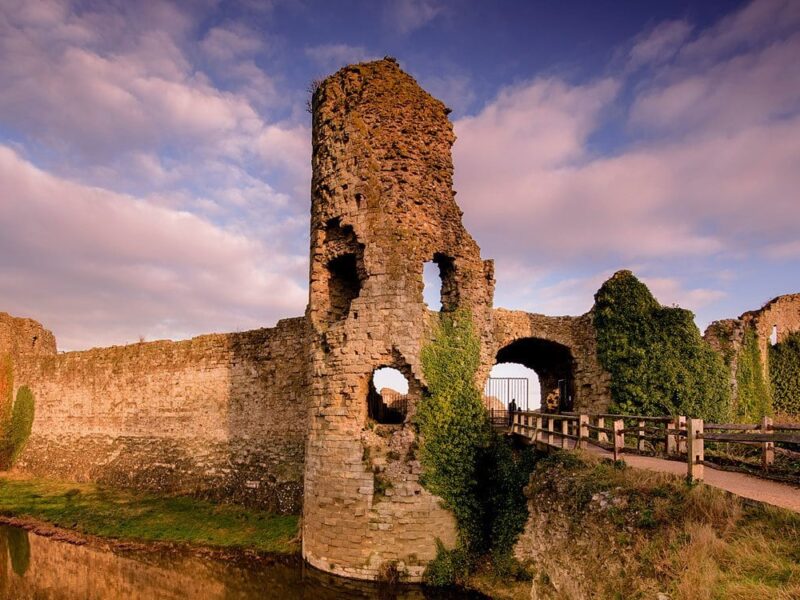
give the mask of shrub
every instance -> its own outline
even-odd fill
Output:
[[[27,386],[23,386],[18,389],[12,413],[9,434],[12,450],[11,460],[13,462],[22,450],[30,435],[33,423],[35,406],[33,393]]]
[[[417,412],[416,422],[419,429],[419,457],[423,467],[422,484],[443,499],[447,508],[453,512],[458,526],[459,544],[454,550],[448,550],[439,542],[437,556],[426,569],[425,580],[429,585],[449,585],[465,577],[481,555],[489,551],[497,571],[515,572],[512,549],[527,520],[527,501],[523,493],[536,459],[532,451],[515,452],[508,440],[492,431],[481,396],[475,384],[475,378],[479,363],[479,342],[474,332],[470,312],[463,310],[452,313],[442,313],[431,342],[424,347],[421,355],[423,369],[428,385]]]
[[[594,319],[598,343],[598,356],[601,363],[611,376],[612,410],[626,413],[651,415],[682,414],[713,420],[724,420],[729,410],[728,374],[722,358],[703,340],[690,311],[676,307],[662,307],[646,287],[629,271],[620,271],[602,285],[595,296]]]
[[[437,555],[428,565],[424,573],[423,580],[427,585],[440,587],[451,586],[464,581],[469,574],[471,561],[470,561],[466,551],[462,548],[458,548],[451,550],[446,549],[440,540],[436,539]]]
[[[463,309],[450,313],[441,313],[438,327],[434,332],[432,341],[423,348],[421,356],[423,369],[428,386],[419,406],[416,419],[420,436],[419,457],[424,469],[422,481],[426,488],[443,499],[456,518],[461,544],[471,551],[479,551],[481,545],[482,513],[477,480],[477,469],[479,450],[487,445],[490,430],[487,415],[479,392],[475,384],[475,374],[479,365],[479,342],[474,332],[470,313]]]
[[[755,329],[749,326],[744,331],[741,350],[739,352],[736,375],[737,383],[737,395],[736,418],[747,421],[755,421],[766,415],[771,414],[771,406],[770,391],[763,371],[761,354]]]
[[[783,341],[769,348],[769,367],[772,395],[775,411],[793,415],[800,415],[800,332],[794,332]]]

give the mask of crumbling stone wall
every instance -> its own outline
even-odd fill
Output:
[[[776,297],[757,310],[745,312],[738,319],[726,319],[713,322],[706,329],[704,337],[709,344],[722,354],[730,369],[730,382],[733,399],[738,398],[737,372],[739,355],[742,349],[745,330],[750,327],[754,330],[759,348],[763,372],[765,381],[769,382],[768,351],[774,327],[776,332],[777,342],[783,342],[791,332],[800,331],[800,294],[790,294]]]
[[[572,398],[573,410],[591,412],[605,412],[610,402],[610,377],[600,364],[597,355],[597,341],[591,312],[578,317],[568,316],[550,316],[503,309],[494,309],[494,353],[498,360],[520,363],[536,371],[540,381],[541,396],[544,400],[551,391],[558,389],[558,379],[566,378],[568,391]]]
[[[450,513],[419,482],[420,466],[415,455],[415,435],[410,423],[425,382],[419,354],[429,335],[432,315],[423,301],[423,264],[429,260],[439,263],[443,280],[443,310],[468,306],[482,340],[485,363],[490,361],[492,328],[493,264],[482,260],[477,245],[461,224],[461,213],[453,198],[451,148],[454,138],[446,107],[419,87],[392,59],[344,68],[321,83],[313,98],[313,136],[309,322],[313,332],[310,348],[313,373],[306,454],[303,532],[303,555],[314,567],[352,577],[375,578],[385,565],[396,561],[411,580],[419,579],[426,563],[435,556],[437,537],[450,547],[455,543],[455,523]],[[383,366],[398,368],[409,380],[409,413],[405,423],[397,425],[375,424],[368,417],[368,394],[373,371]]]
[[[298,512],[301,506],[303,457],[307,420],[307,331],[305,318],[280,321],[275,328],[228,334],[205,335],[181,342],[163,341],[32,357],[16,363],[15,386],[28,385],[35,395],[36,410],[32,434],[16,466],[36,476],[103,483],[157,491],[187,493],[220,500],[256,505],[282,512]]]
[[[54,355],[56,354],[56,343],[54,335],[39,323],[31,319],[14,317],[4,312],[0,312],[0,356],[9,355],[15,361],[32,357]]]

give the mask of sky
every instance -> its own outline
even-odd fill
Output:
[[[351,62],[393,55],[425,88],[448,104],[458,139],[454,147],[455,187],[465,223],[487,258],[495,258],[497,285],[495,305],[549,314],[579,314],[589,309],[598,286],[617,269],[632,268],[664,303],[694,310],[699,326],[756,308],[775,295],[800,291],[800,2],[789,0],[703,2],[440,0],[333,1],[295,0],[90,2],[0,0],[0,311],[34,318],[55,332],[61,350],[256,328],[303,313],[307,300],[311,120],[306,108],[310,83]]]

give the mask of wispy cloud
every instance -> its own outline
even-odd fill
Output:
[[[476,115],[456,121],[456,184],[468,224],[489,254],[513,264],[529,262],[552,271],[561,267],[616,265],[639,261],[663,261],[677,271],[680,257],[738,257],[744,247],[755,253],[761,247],[775,255],[790,253],[796,240],[800,211],[796,190],[800,188],[800,78],[795,76],[800,48],[800,33],[785,24],[799,13],[794,3],[768,1],[749,6],[711,29],[691,36],[691,26],[675,22],[656,28],[636,42],[630,58],[639,66],[635,87],[629,80],[629,64],[597,81],[575,85],[559,77],[541,78],[503,90]],[[629,90],[628,135],[634,140],[611,155],[597,155],[592,138],[625,104],[620,90]],[[668,302],[679,301],[694,309],[723,298],[721,290],[684,287],[680,281],[654,274],[651,279]],[[531,295],[534,303],[551,308],[554,301],[574,306],[574,294],[585,289],[565,287],[559,300],[540,290]],[[516,284],[498,279],[498,291]]]
[[[213,329],[229,330],[260,327],[274,322],[280,317],[301,314],[307,296],[303,285],[298,283],[305,274],[305,257],[286,255],[264,241],[226,230],[192,213],[161,206],[142,199],[57,178],[33,166],[8,147],[0,145],[0,179],[3,183],[3,209],[0,213],[0,302],[6,311],[36,317],[57,330],[61,348],[84,347],[89,340],[94,344],[133,342],[140,336],[153,337],[198,334]]]
[[[386,5],[385,19],[388,25],[402,34],[408,34],[425,26],[443,13],[445,9],[445,5],[437,0],[390,0]]]
[[[339,68],[348,64],[363,62],[379,58],[362,46],[353,46],[346,44],[340,43],[338,44],[328,44],[312,46],[305,49],[305,55],[321,68],[331,72]]]

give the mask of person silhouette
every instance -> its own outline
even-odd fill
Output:
[[[508,406],[508,415],[509,427],[513,426],[514,418],[514,412],[518,411],[517,406],[515,399],[512,399]]]

